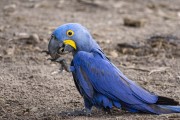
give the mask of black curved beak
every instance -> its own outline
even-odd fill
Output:
[[[48,45],[48,49],[50,56],[54,59],[56,59],[60,57],[59,53],[58,52],[59,50],[63,45],[64,44],[58,41],[53,38],[51,38]]]
[[[56,59],[60,57],[62,55],[67,53],[75,51],[74,50],[74,48],[67,44],[66,44],[63,42],[56,40],[53,38],[51,38],[48,45],[48,51],[50,55],[52,58],[52,59]]]

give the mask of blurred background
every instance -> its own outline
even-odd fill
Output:
[[[48,61],[49,56],[41,52],[47,49],[48,41],[53,30],[57,27],[65,23],[73,22],[81,24],[88,28],[92,35],[115,65],[122,70],[125,75],[150,91],[160,95],[173,98],[180,102],[180,13],[180,0],[169,0],[0,0],[0,119],[42,119],[46,120],[57,119],[109,119],[159,119],[180,119],[180,114],[163,115],[159,116],[132,114],[114,109],[111,115],[106,114],[94,108],[92,117],[86,117],[82,116],[74,117],[63,116],[58,113],[65,111],[70,111],[83,108],[83,101],[75,87],[71,74],[64,71],[59,73],[59,65]],[[67,56],[69,62],[71,58]]]

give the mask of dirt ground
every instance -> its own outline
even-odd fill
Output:
[[[83,108],[83,101],[75,87],[71,74],[66,72],[58,73],[59,65],[51,62],[47,60],[48,56],[40,51],[47,50],[48,40],[52,31],[58,26],[65,23],[74,22],[80,23],[88,28],[94,37],[114,64],[127,76],[150,91],[163,96],[173,98],[180,102],[180,0],[174,0],[99,0],[25,0],[0,0],[0,119],[5,120],[12,120],[16,119],[23,120],[30,119],[34,120],[39,119],[47,120],[62,119],[73,119],[77,120],[81,119],[100,120],[122,119],[132,120],[155,119],[159,120],[170,119],[180,120],[180,114],[159,115],[139,114],[134,114],[115,109],[112,110],[112,114],[106,114],[100,110],[93,108],[93,113],[91,117],[79,116],[63,116],[59,114],[63,111],[70,111]],[[127,17],[130,21],[135,19],[135,23],[127,24]]]

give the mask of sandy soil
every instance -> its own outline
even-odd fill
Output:
[[[22,120],[31,119],[42,119],[46,120],[57,119],[88,119],[92,120],[115,119],[141,120],[146,119],[172,119],[180,120],[180,114],[160,115],[134,114],[114,109],[110,115],[94,108],[93,113],[91,117],[80,116],[72,117],[59,115],[60,112],[83,108],[83,101],[75,87],[71,74],[66,72],[58,73],[59,65],[51,62],[47,60],[48,56],[40,52],[47,49],[48,39],[53,29],[62,24],[70,22],[77,22],[82,24],[90,30],[93,36],[98,42],[108,56],[113,62],[117,66],[131,79],[135,81],[150,91],[163,96],[171,97],[180,102],[180,31],[180,1],[178,0],[129,0],[111,0],[107,1],[99,0],[54,0],[50,1],[44,0],[0,0],[0,87],[0,119],[18,119]],[[128,26],[124,25],[124,18],[135,20],[144,24],[139,26]],[[129,46],[121,46],[121,43],[131,44]],[[158,42],[152,43],[154,39]]]

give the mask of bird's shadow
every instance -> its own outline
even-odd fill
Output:
[[[101,110],[97,109],[93,109],[91,114],[88,114],[88,115],[84,113],[81,109],[77,109],[76,110],[72,110],[60,111],[62,112],[58,113],[58,116],[66,117],[75,116],[81,116],[96,117],[101,117],[108,116],[106,117],[111,116],[121,116],[126,115],[124,116],[131,115],[141,115],[139,116],[143,115],[147,115],[147,113],[132,113],[125,111],[117,109],[113,109],[109,112],[108,112]]]

